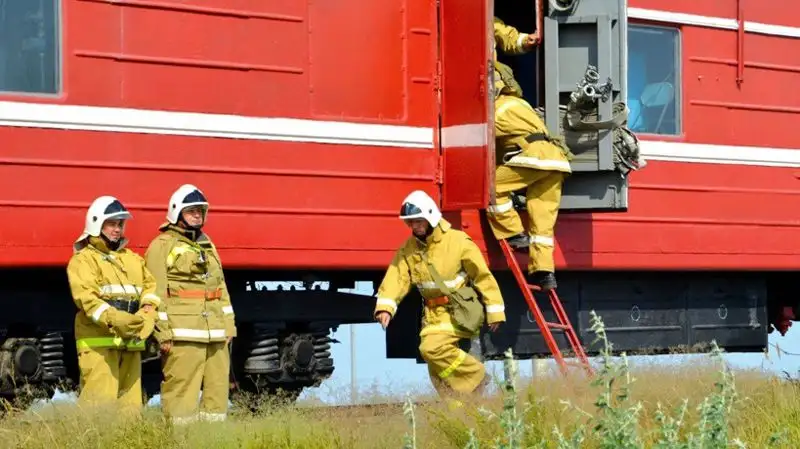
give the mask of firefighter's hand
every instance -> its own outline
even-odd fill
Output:
[[[386,329],[391,319],[391,315],[387,312],[383,311],[376,313],[376,319],[381,325],[383,329]]]
[[[489,330],[492,332],[496,332],[500,324],[500,322],[496,322],[488,324]]]
[[[166,354],[170,352],[172,345],[172,341],[166,341],[161,343],[160,347],[162,354]]]
[[[138,333],[138,338],[142,340],[146,339],[153,333],[155,326],[155,320],[151,317],[147,316],[143,316],[144,320],[142,327]]]
[[[112,331],[118,336],[122,338],[133,338],[137,336],[140,330],[144,327],[145,321],[143,317],[135,315],[116,309],[111,308],[105,313],[107,322]]]
[[[533,34],[528,34],[523,44],[525,50],[529,50],[538,45],[538,38]]]
[[[144,340],[148,338],[153,332],[155,327],[156,321],[157,316],[155,311],[152,306],[148,307],[150,305],[146,305],[141,307],[139,311],[136,312],[135,316],[143,318],[143,322],[140,330],[139,330],[137,335],[139,339]]]

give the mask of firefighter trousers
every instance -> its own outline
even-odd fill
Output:
[[[480,361],[460,347],[461,337],[445,333],[436,333],[422,335],[419,348],[420,354],[427,364],[430,377],[434,387],[440,396],[447,397],[453,393],[464,394],[472,393],[481,390],[486,376],[485,367]]]
[[[164,379],[161,388],[161,401],[164,414],[178,424],[192,421],[198,418],[213,421],[224,421],[227,414],[229,395],[229,374],[230,358],[227,342],[201,343],[175,341],[163,360],[162,367]],[[201,389],[203,393],[198,412],[198,399]]]
[[[526,202],[529,221],[530,246],[529,250],[530,256],[528,268],[529,273],[536,271],[545,271],[554,272],[554,230],[558,215],[565,173],[557,171],[549,171],[537,169],[501,165],[496,168],[495,178],[496,188],[496,203],[487,209],[487,217],[494,235],[498,239],[504,239],[525,232],[520,216],[514,208],[511,197],[512,192],[526,188]]]
[[[141,353],[136,351],[129,351],[110,348],[81,349],[78,354],[78,363],[80,374],[80,386],[79,403],[86,404],[112,403],[116,401],[119,405],[133,412],[139,412],[143,403],[143,396],[141,382]]]

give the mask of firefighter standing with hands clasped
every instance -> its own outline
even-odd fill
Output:
[[[456,394],[480,393],[487,382],[484,364],[458,346],[461,339],[471,339],[477,336],[486,318],[490,330],[495,331],[500,323],[505,321],[504,305],[500,290],[479,249],[467,234],[454,228],[442,215],[433,199],[422,191],[413,191],[403,202],[400,215],[413,233],[397,251],[377,292],[375,317],[385,329],[393,317],[400,303],[414,284],[419,289],[425,304],[419,350],[423,359],[427,362],[433,385],[441,396],[446,397]]]
[[[141,355],[145,348],[145,341],[153,332],[157,308],[162,300],[156,293],[156,281],[146,267],[142,257],[125,247],[128,242],[124,234],[126,221],[132,217],[120,201],[111,196],[101,196],[94,200],[86,214],[84,231],[74,243],[74,253],[68,262],[67,275],[73,299],[78,309],[74,322],[74,326],[80,375],[80,390],[79,401],[83,403],[119,402],[124,408],[139,412],[143,402],[141,382]]]
[[[185,423],[198,418],[211,421],[226,420],[229,395],[230,340],[237,334],[233,311],[218,252],[208,236],[202,230],[207,220],[209,204],[204,195],[197,187],[186,183],[176,190],[169,200],[166,223],[160,226],[161,233],[151,242],[145,255],[148,267],[156,278],[159,293],[164,300],[160,309],[155,337],[159,342],[164,354],[161,399],[164,412],[175,424]],[[202,388],[203,395],[198,414],[198,396]]]

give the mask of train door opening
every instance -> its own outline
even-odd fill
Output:
[[[570,0],[532,0],[524,2],[509,0],[493,0],[493,15],[523,33],[536,33],[539,29],[540,44],[524,55],[506,55],[497,47],[497,60],[511,67],[525,99],[536,109],[552,134],[563,135],[575,156],[571,163],[573,174],[564,181],[560,212],[585,212],[626,211],[628,207],[628,175],[630,168],[620,138],[628,136],[620,131],[582,129],[586,124],[571,125],[565,118],[567,105],[576,98],[590,109],[582,122],[617,120],[625,117],[627,86],[627,9],[625,0],[595,0],[589,3]],[[523,201],[516,201],[517,208],[524,209]]]

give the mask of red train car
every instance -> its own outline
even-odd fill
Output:
[[[575,174],[567,181],[557,233],[560,294],[582,338],[588,338],[588,312],[599,311],[618,350],[655,350],[716,340],[730,351],[762,351],[771,322],[781,328],[797,307],[789,277],[796,268],[800,225],[793,213],[800,200],[795,171],[800,162],[789,132],[800,98],[790,87],[800,73],[800,24],[788,7],[777,9],[742,0],[712,2],[638,0],[495,2],[484,0],[386,0],[379,2],[290,2],[239,0],[32,0],[0,3],[0,214],[0,288],[6,312],[0,318],[0,396],[17,396],[16,382],[24,378],[48,395],[56,381],[76,379],[71,303],[64,270],[90,201],[103,193],[118,196],[135,214],[128,231],[134,248],[142,251],[163,221],[170,192],[183,183],[196,183],[212,201],[208,231],[219,248],[241,323],[232,372],[245,390],[270,391],[280,387],[297,393],[332,374],[329,332],[340,324],[370,321],[374,299],[338,291],[358,280],[379,281],[393,253],[409,232],[396,217],[401,199],[411,190],[422,189],[439,199],[448,219],[471,234],[484,247],[506,295],[509,321],[501,333],[481,337],[479,350],[489,359],[511,346],[520,358],[548,353],[481,214],[490,200],[494,159],[490,89],[491,19],[494,14],[522,31],[539,30],[544,43],[529,55],[501,59],[513,67],[530,103],[544,107],[548,126],[557,126],[558,111],[589,63],[613,83],[613,99],[629,104],[628,126],[639,136],[648,167],[627,177],[614,168],[609,141],[575,160]],[[411,296],[387,334],[388,357],[417,358],[418,298]],[[256,281],[327,281],[327,288],[266,291]],[[149,389],[157,388],[158,367],[148,362]]]

